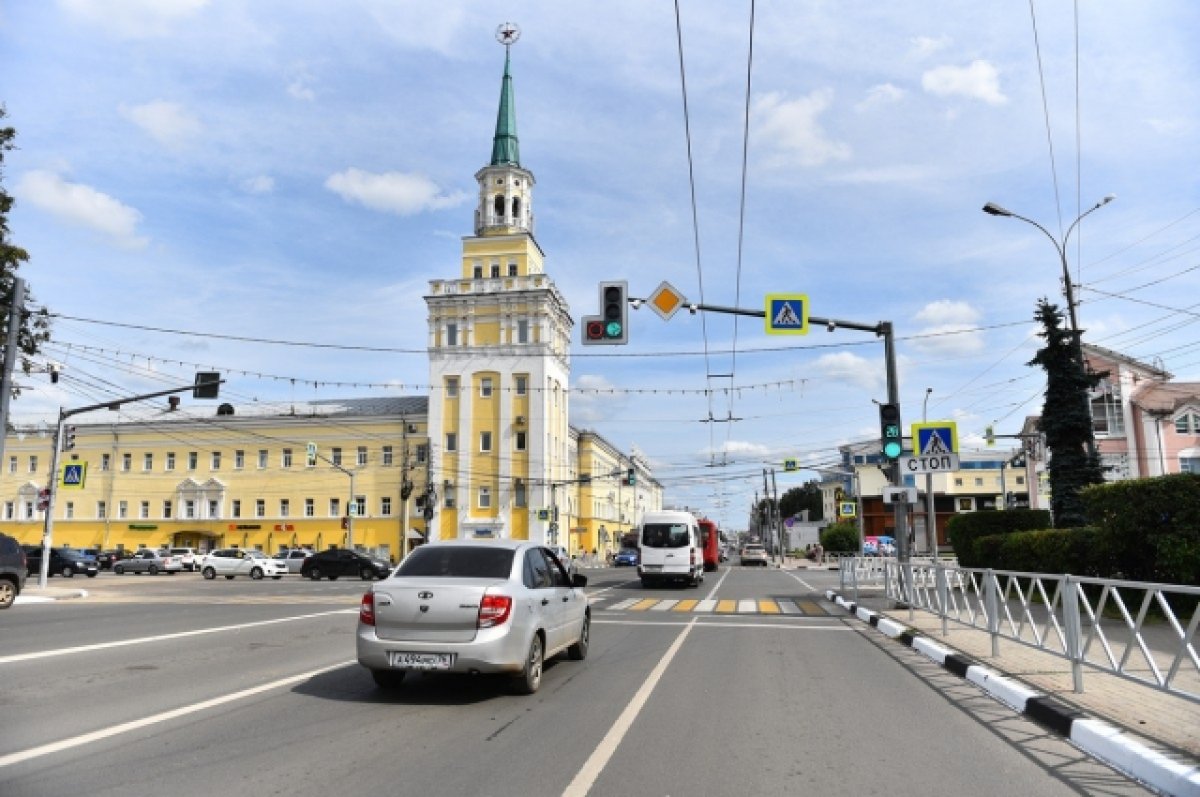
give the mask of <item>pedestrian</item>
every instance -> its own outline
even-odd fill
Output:
[[[822,545],[818,542],[815,546],[815,560],[818,565],[823,564],[823,560],[824,550]]]

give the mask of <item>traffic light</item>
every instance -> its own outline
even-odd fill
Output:
[[[626,472],[625,477],[625,484],[632,486],[636,485],[636,470],[632,468],[628,468]]]
[[[62,451],[68,451],[74,448],[76,443],[76,427],[72,425],[70,426],[65,426],[63,432]]]
[[[583,345],[603,345],[626,344],[628,340],[627,318],[628,314],[627,281],[608,281],[599,283],[600,315],[583,317]]]
[[[988,425],[985,430],[985,438],[987,446],[995,446],[995,440],[994,425]]]
[[[309,442],[306,447],[306,463],[308,467],[315,467],[317,463],[317,447],[315,443]]]
[[[881,445],[885,459],[893,461],[901,456],[903,449],[903,441],[902,428],[899,405],[892,403],[880,404]]]

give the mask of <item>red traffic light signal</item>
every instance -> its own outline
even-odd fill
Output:
[[[597,317],[590,317],[585,324],[585,343],[590,342],[598,342],[604,340],[604,332],[605,326],[602,320]]]

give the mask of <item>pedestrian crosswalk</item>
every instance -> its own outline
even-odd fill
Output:
[[[687,599],[629,598],[609,603],[607,598],[592,598],[592,604],[598,611],[630,612],[696,613],[722,615],[830,616],[828,612],[814,599],[803,597],[782,597],[743,599]]]

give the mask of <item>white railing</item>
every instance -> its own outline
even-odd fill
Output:
[[[908,608],[910,620],[918,609],[940,617],[944,636],[952,623],[986,631],[990,635],[992,656],[998,655],[1001,638],[1070,660],[1075,692],[1082,692],[1084,669],[1101,670],[1200,703],[1200,660],[1196,646],[1197,628],[1200,623],[1200,587],[1011,571],[965,568],[932,562],[911,562],[903,565],[892,559],[882,561],[883,574],[878,576],[872,564],[865,565],[860,581],[858,566],[851,570],[852,586],[882,583],[886,597]]]

